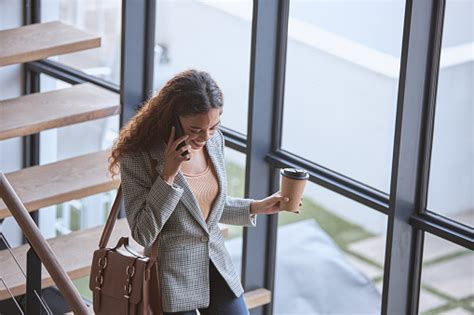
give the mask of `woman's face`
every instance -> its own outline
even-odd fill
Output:
[[[205,145],[207,141],[211,138],[218,128],[220,121],[221,109],[217,108],[214,108],[207,112],[208,113],[199,114],[192,116],[180,116],[180,120],[185,134],[189,135],[189,139],[192,150],[201,150]]]

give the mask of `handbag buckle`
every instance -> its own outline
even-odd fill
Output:
[[[126,275],[129,277],[127,278],[132,278],[134,276],[135,272],[135,265],[128,265],[126,268]]]
[[[124,290],[125,292],[124,297],[127,299],[129,299],[133,288],[131,283],[128,283],[124,285]]]
[[[103,283],[104,279],[103,275],[100,273],[96,276],[95,280],[97,285],[101,287]]]
[[[98,265],[101,269],[105,269],[107,265],[108,261],[107,262],[107,257],[105,256],[101,257],[100,257],[98,261]]]

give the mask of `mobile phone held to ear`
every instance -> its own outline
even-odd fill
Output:
[[[174,120],[175,132],[175,139],[177,139],[183,136],[184,136],[184,132],[178,116],[176,115]],[[183,142],[179,143],[176,149],[177,151],[181,148],[186,145],[186,143],[185,141],[181,141]],[[189,154],[189,151],[187,150],[180,155],[183,156],[183,157]]]

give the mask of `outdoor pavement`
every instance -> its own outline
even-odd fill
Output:
[[[474,254],[468,250],[456,244],[450,242],[428,233],[425,233],[425,239],[423,255],[422,286],[420,293],[420,302],[419,309],[420,313],[439,314],[447,314],[452,311],[455,314],[474,314],[472,302],[467,305],[472,309],[459,308],[449,309],[450,305],[454,303],[459,303],[463,300],[470,298],[474,299]],[[380,235],[368,239],[353,243],[349,247],[350,252],[361,256],[379,266],[383,266],[386,240],[385,235]],[[365,267],[354,264],[355,266],[371,279],[378,280],[377,287],[381,293],[381,283],[380,278],[377,273]],[[471,212],[465,212],[453,216],[455,220],[471,224],[473,216]],[[436,311],[439,307],[442,311]]]
[[[386,235],[380,235],[350,244],[347,252],[343,252],[318,225],[315,221],[310,219],[282,226],[278,230],[278,240],[276,274],[275,303],[274,314],[279,315],[346,314],[380,314],[380,310]],[[422,284],[419,309],[420,314],[474,314],[474,253],[457,245],[427,233],[426,232],[423,257]],[[234,264],[239,272],[241,261],[241,238],[225,241]],[[462,214],[465,222],[466,214]]]
[[[278,230],[278,245],[277,252],[275,302],[274,315],[350,314],[380,314],[381,297],[373,282],[357,269],[315,221],[310,219],[282,226]],[[241,267],[241,237],[225,242],[238,271]]]

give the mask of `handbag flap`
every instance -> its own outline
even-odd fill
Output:
[[[150,260],[149,257],[141,256],[136,256],[124,250],[115,250],[108,248],[95,250],[93,257],[89,284],[89,288],[94,291],[100,286],[100,294],[106,295],[118,299],[126,300],[126,290],[128,290],[130,303],[137,304],[141,301],[144,282],[150,278],[145,275],[147,266]],[[101,278],[99,272],[105,263],[105,267],[102,272],[102,285],[100,285]],[[103,257],[107,257],[106,261]],[[127,285],[127,278],[129,281]]]

